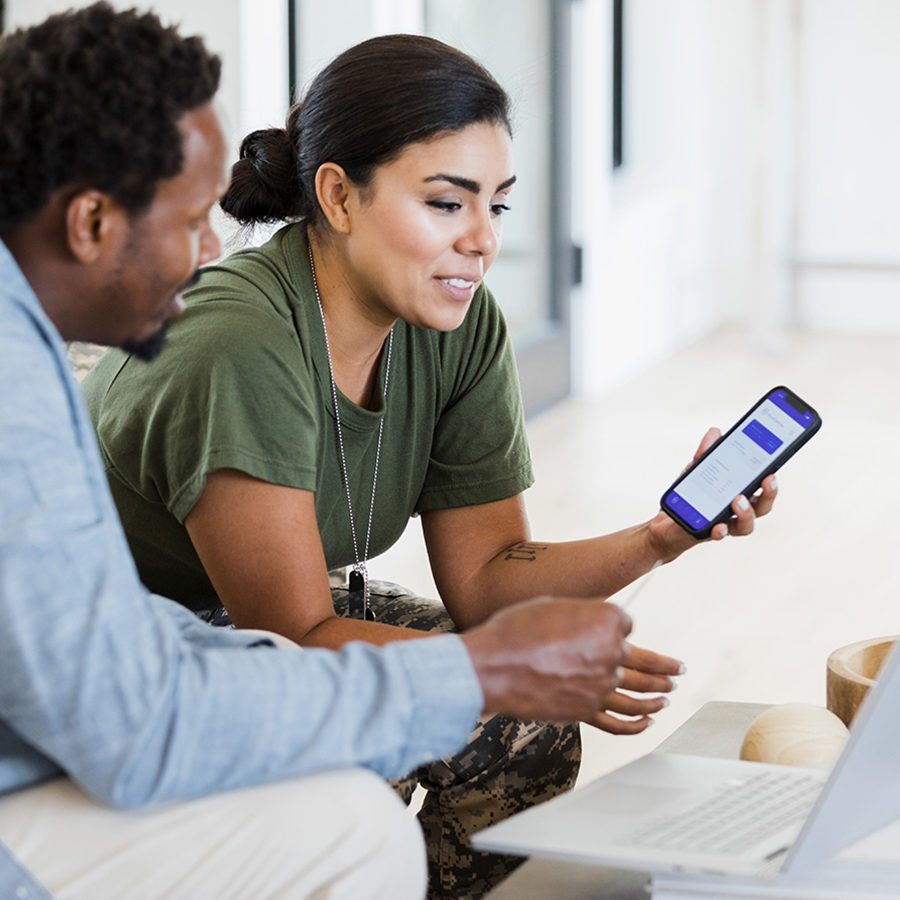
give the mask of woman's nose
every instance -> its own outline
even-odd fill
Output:
[[[499,244],[499,238],[496,221],[489,211],[476,215],[466,232],[461,239],[461,251],[467,255],[490,256],[497,252]]]

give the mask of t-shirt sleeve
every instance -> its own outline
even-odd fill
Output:
[[[525,427],[522,403],[515,360],[505,321],[499,306],[485,287],[476,296],[461,331],[442,335],[439,339],[441,356],[442,408],[435,430],[428,470],[416,511],[475,505],[508,498],[525,491],[534,481]]]
[[[230,297],[225,293],[188,307],[165,349],[165,364],[144,363],[116,352],[116,359],[103,361],[108,385],[101,399],[94,385],[88,395],[103,452],[112,475],[151,502],[161,503],[182,523],[200,497],[209,473],[230,467],[267,482],[310,490],[316,487],[317,408],[310,383],[303,377],[302,352],[291,323],[268,311]]]

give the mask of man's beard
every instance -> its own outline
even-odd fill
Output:
[[[140,341],[130,340],[124,342],[119,346],[126,352],[145,362],[150,362],[160,355],[166,344],[168,327],[174,319],[167,319],[159,329],[150,337]],[[192,276],[181,285],[177,293],[181,294],[197,284],[200,279],[201,273],[198,268]]]
[[[167,320],[155,333],[148,338],[139,341],[131,340],[126,341],[120,346],[124,351],[145,362],[149,362],[155,359],[162,351],[166,345],[167,333],[171,320]]]

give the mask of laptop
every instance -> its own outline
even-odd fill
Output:
[[[655,751],[577,790],[507,819],[473,836],[472,843],[476,849],[613,866],[641,871],[771,879],[819,874],[844,849],[900,818],[900,643],[892,651],[854,721],[849,740],[830,774],[817,770]],[[888,878],[900,878],[900,862],[889,867]]]

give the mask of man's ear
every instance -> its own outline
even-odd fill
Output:
[[[77,193],[68,201],[65,212],[66,240],[70,251],[80,263],[94,263],[110,248],[111,244],[118,244],[119,230],[128,221],[122,207],[107,194],[95,189],[87,189]]]
[[[343,168],[335,163],[327,162],[321,165],[317,171],[315,181],[317,199],[321,209],[332,228],[340,234],[349,234],[351,229],[349,198],[355,188]]]

